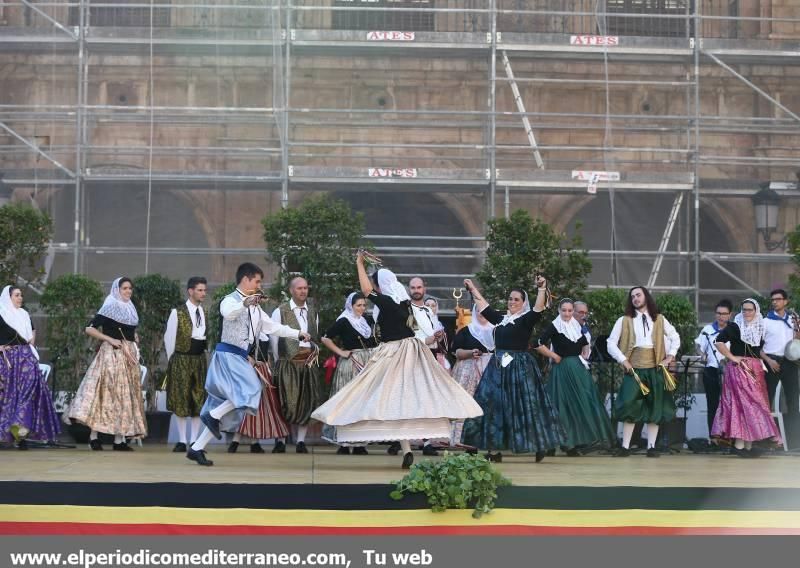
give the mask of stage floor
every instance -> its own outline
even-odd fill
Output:
[[[0,481],[57,482],[181,483],[294,484],[387,484],[402,477],[406,472],[400,469],[400,456],[387,456],[384,445],[371,448],[368,456],[339,456],[331,446],[309,447],[309,455],[295,454],[292,445],[284,455],[272,455],[266,445],[267,454],[249,454],[249,446],[241,446],[238,454],[228,454],[222,445],[213,445],[207,457],[215,461],[214,467],[201,467],[187,460],[184,455],[171,452],[172,446],[146,444],[130,454],[110,451],[93,452],[84,447],[72,449],[34,449],[26,452],[7,450],[0,452]],[[800,488],[800,456],[796,454],[773,453],[757,459],[746,459],[720,454],[697,455],[684,451],[678,454],[663,455],[658,459],[648,459],[642,454],[620,459],[596,453],[574,459],[565,456],[549,457],[537,465],[533,456],[506,456],[497,467],[518,487],[557,486],[606,487],[631,486],[645,487],[764,488]],[[422,456],[421,452],[415,452],[415,460],[436,459]]]

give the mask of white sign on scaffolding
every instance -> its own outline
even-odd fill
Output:
[[[399,169],[397,168],[368,168],[368,177],[385,178],[417,178],[417,168],[411,168]]]
[[[570,45],[587,46],[615,46],[619,45],[619,36],[609,36],[587,35],[572,35],[570,38]]]
[[[415,41],[415,32],[411,31],[368,31],[366,37],[368,41]]]
[[[597,190],[597,186],[600,181],[620,181],[620,172],[601,171],[572,170],[572,180],[585,181],[588,183],[587,188],[587,192],[591,194],[596,194]]]

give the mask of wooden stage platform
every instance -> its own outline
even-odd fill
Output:
[[[391,482],[401,478],[400,458],[386,455],[384,447],[371,448],[369,456],[338,456],[330,446],[311,447],[309,455],[290,454],[250,454],[246,445],[236,454],[228,454],[223,446],[214,446],[208,456],[217,464],[212,468],[199,467],[165,445],[148,444],[130,453],[73,449],[0,450],[0,534],[512,534],[800,534],[800,455],[775,453],[754,460],[719,454],[697,455],[686,452],[649,459],[641,454],[622,459],[594,453],[580,458],[553,457],[536,464],[532,456],[509,456],[498,466],[514,486],[500,489],[496,511],[476,521],[468,511],[429,512],[424,496],[410,496],[400,501],[390,500]]]

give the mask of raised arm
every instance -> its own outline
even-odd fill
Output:
[[[537,295],[535,304],[532,309],[532,311],[541,312],[545,310],[547,299],[547,282],[545,278],[539,275],[536,279],[537,291]]]
[[[475,302],[479,312],[481,312],[488,306],[488,302],[484,299],[480,292],[474,284],[471,279],[464,279],[464,285],[467,290],[472,296]]]
[[[356,256],[356,265],[360,288],[365,297],[374,291],[372,282],[367,274],[365,265],[364,264],[364,258],[363,254],[360,250]]]

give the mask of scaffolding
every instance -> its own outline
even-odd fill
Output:
[[[229,195],[251,207],[287,207],[315,192],[329,191],[375,210],[428,199],[455,205],[450,213],[463,229],[456,233],[426,229],[371,231],[369,238],[392,264],[428,278],[441,296],[481,264],[487,220],[524,206],[569,232],[582,219],[594,270],[591,287],[647,285],[691,295],[699,307],[717,296],[760,289],[789,258],[785,252],[765,252],[746,213],[761,182],[772,181],[787,205],[783,227],[796,225],[800,88],[800,8],[747,0],[149,0],[4,1],[0,2],[0,60],[4,94],[0,96],[0,168],[5,183],[49,208],[57,218],[54,271],[86,272],[109,281],[101,265],[118,258],[142,271],[167,270],[177,259],[219,262],[263,258],[263,248],[187,236],[174,245],[161,238],[176,226],[151,224],[170,192],[185,192],[201,209],[209,195]],[[142,233],[96,242],[91,229],[116,190],[143,200]],[[206,221],[205,233],[233,231]]]

